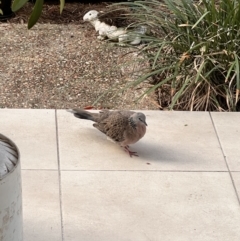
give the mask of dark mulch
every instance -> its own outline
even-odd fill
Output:
[[[129,13],[129,11],[126,7],[112,7],[112,2],[101,2],[97,4],[88,3],[70,2],[65,3],[65,7],[61,15],[60,12],[59,2],[53,2],[49,1],[44,4],[43,10],[40,18],[37,23],[63,24],[83,24],[83,16],[89,11],[94,9],[100,12],[99,16],[100,20],[112,25],[116,25],[118,27],[122,27],[126,26],[130,23],[129,16],[127,19],[124,15]],[[27,23],[28,19],[31,13],[35,3],[29,2],[21,9],[15,13],[14,17],[8,20],[9,22],[14,23]]]

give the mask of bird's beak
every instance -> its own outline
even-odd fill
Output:
[[[143,123],[147,126],[148,126],[146,122],[144,120]]]

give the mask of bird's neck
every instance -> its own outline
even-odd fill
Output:
[[[130,126],[134,129],[136,129],[136,125],[132,117],[130,117],[129,120]]]

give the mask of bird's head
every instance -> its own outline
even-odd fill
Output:
[[[86,21],[92,21],[98,19],[98,16],[99,12],[95,10],[92,10],[88,12],[83,16],[84,23]]]
[[[138,113],[134,113],[132,116],[132,120],[133,120],[135,124],[139,123],[143,123],[146,127],[147,125],[146,120],[146,116],[142,113],[140,112],[136,112]]]

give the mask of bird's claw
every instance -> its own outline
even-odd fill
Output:
[[[129,155],[130,157],[134,156],[138,156],[137,152],[134,152],[129,150],[129,146],[125,146],[124,149]]]

